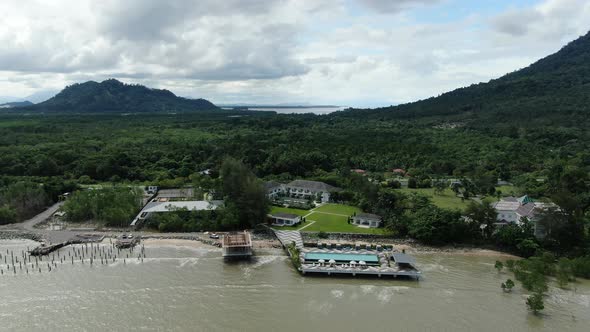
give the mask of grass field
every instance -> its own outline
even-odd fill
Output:
[[[295,214],[301,216],[303,216],[309,213],[309,211],[307,210],[298,209],[288,208],[282,207],[272,206],[270,212],[270,214],[282,212],[282,213],[286,213]]]
[[[315,212],[319,212],[330,213],[339,214],[349,216],[356,212],[357,213],[362,212],[359,208],[352,206],[337,204],[326,204],[314,210]]]
[[[407,194],[412,193],[418,193],[429,197],[435,205],[441,208],[452,209],[457,209],[463,211],[465,210],[469,202],[469,200],[462,201],[461,198],[457,197],[454,192],[450,189],[446,189],[442,194],[435,194],[433,188],[420,188],[416,189],[402,188],[404,189],[397,189]]]
[[[355,233],[378,234],[384,234],[386,233],[385,229],[381,228],[374,229],[362,228],[347,223],[347,217],[337,215],[318,212],[314,212],[307,217],[308,223],[315,222],[301,231],[317,232],[321,231],[328,232]]]

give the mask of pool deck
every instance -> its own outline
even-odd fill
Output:
[[[330,275],[349,275],[353,276],[360,275],[372,275],[380,277],[384,276],[401,277],[410,277],[419,279],[421,272],[414,268],[401,267],[388,259],[393,252],[389,251],[353,250],[335,250],[317,249],[301,249],[300,258],[301,263],[300,270],[303,274],[310,274],[312,273]],[[305,261],[305,254],[310,252],[331,254],[344,254],[377,255],[379,258],[379,266],[374,266],[368,265],[364,266],[358,265],[352,266],[349,264],[310,263]]]

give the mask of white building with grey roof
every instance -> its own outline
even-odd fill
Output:
[[[325,183],[317,181],[301,180],[295,180],[287,184],[282,184],[270,181],[265,183],[265,188],[267,192],[267,196],[272,199],[281,196],[281,195],[292,198],[319,201],[326,203],[330,201],[331,195],[332,193],[340,190],[341,189]]]
[[[382,222],[382,217],[378,215],[369,213],[358,213],[358,214],[352,217],[352,223],[360,227],[371,228],[376,228],[381,226]]]
[[[497,220],[499,224],[507,224],[511,223],[519,225],[522,225],[522,219],[526,218],[534,223],[535,236],[541,238],[545,235],[545,231],[542,225],[539,224],[538,217],[541,212],[550,208],[557,208],[556,204],[550,203],[535,202],[530,196],[525,195],[520,197],[506,197],[495,203],[493,205],[497,213]]]

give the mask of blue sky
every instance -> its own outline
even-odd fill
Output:
[[[84,0],[25,1],[5,0],[0,3],[0,12],[12,14],[0,17],[0,96],[25,97],[32,95],[45,96],[75,82],[116,78],[126,82],[168,89],[181,96],[206,98],[218,103],[291,103],[295,102],[365,107],[373,107],[414,101],[478,82],[484,82],[520,68],[556,51],[566,43],[588,32],[590,28],[590,1],[578,0],[467,1],[463,0],[249,0],[201,0],[197,2],[186,0],[163,1],[155,0],[100,1]]]

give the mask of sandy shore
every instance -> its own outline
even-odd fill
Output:
[[[215,248],[215,247],[200,241],[183,239],[167,239],[149,238],[147,239],[143,239],[142,242],[145,246],[176,246],[196,248]]]

